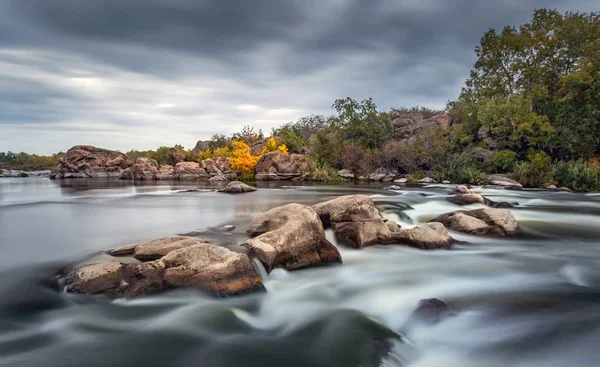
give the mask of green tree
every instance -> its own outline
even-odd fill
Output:
[[[386,112],[378,112],[377,108],[371,97],[360,102],[360,103],[349,97],[336,100],[332,107],[338,112],[337,122],[341,129],[340,134],[342,140],[348,140],[362,143],[369,148],[376,148],[381,147],[386,140],[390,139],[393,131],[390,114]]]

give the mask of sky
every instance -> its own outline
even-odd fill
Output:
[[[485,30],[527,22],[536,8],[555,8],[562,11],[600,11],[596,0],[297,0],[0,0],[0,151],[20,151],[42,154],[65,151],[73,145],[88,144],[121,151],[151,149],[179,144],[191,150],[197,140],[207,140],[215,133],[232,134],[248,124],[269,134],[272,128],[310,114],[331,114],[334,99],[349,96],[358,100],[372,97],[380,109],[420,106],[442,109],[448,100],[456,98],[475,60],[474,49]]]

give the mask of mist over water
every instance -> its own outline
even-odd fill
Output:
[[[490,200],[520,203],[512,211],[522,227],[516,238],[490,238],[451,233],[459,242],[449,251],[424,251],[392,244],[356,250],[339,246],[344,265],[294,271],[274,270],[265,281],[267,292],[223,299],[212,298],[194,291],[177,291],[135,300],[107,301],[101,298],[61,293],[52,277],[61,267],[116,246],[176,234],[197,235],[233,249],[247,238],[244,232],[249,220],[266,209],[293,202],[310,205],[342,195],[359,193],[371,195],[384,216],[408,228],[460,207],[448,202],[453,186],[408,187],[401,191],[384,191],[380,185],[346,185],[340,186],[268,184],[253,194],[229,195],[218,193],[206,183],[135,183],[114,180],[0,179],[0,366],[371,366],[382,344],[377,342],[400,334],[383,365],[427,367],[516,366],[552,367],[600,365],[600,195],[543,191],[516,191],[475,188]],[[436,297],[453,306],[453,315],[436,325],[408,324],[412,312],[420,299]],[[229,235],[215,229],[229,223],[238,228]],[[330,230],[327,237],[337,245]]]

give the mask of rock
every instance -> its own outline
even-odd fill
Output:
[[[394,129],[394,138],[397,140],[402,140],[409,139],[412,137],[425,130],[447,131],[450,130],[452,123],[452,119],[449,114],[443,113],[429,117],[424,113],[420,111],[412,111],[407,113],[403,113],[392,120],[392,124]]]
[[[226,176],[222,174],[217,175],[213,176],[208,180],[212,182],[219,181],[229,181],[229,178]]]
[[[256,173],[255,180],[285,180],[298,178],[302,175],[299,163],[291,156],[278,151],[274,152],[271,152],[264,155],[260,158],[256,166]]]
[[[215,160],[214,160],[210,158],[203,160],[200,164],[201,166],[208,174],[213,175],[222,175],[223,173],[219,168]]]
[[[338,176],[349,180],[353,180],[355,178],[355,174],[350,171],[351,170],[344,169],[339,171],[338,172]]]
[[[225,188],[218,190],[218,192],[231,193],[243,193],[256,191],[256,188],[239,181],[233,181],[228,184]]]
[[[441,182],[444,184],[451,184],[451,182],[447,180],[445,180]]]
[[[430,222],[440,222],[450,229],[462,232],[480,235],[508,236],[516,234],[518,230],[518,223],[510,211],[503,209],[486,209],[488,208],[469,211],[458,211],[441,215]]]
[[[323,225],[316,212],[310,207],[299,204],[290,204],[275,208],[253,219],[247,229],[247,234],[253,237],[242,245],[249,249],[251,254],[264,263],[269,272],[275,268],[296,269],[317,265],[321,265],[342,262],[341,256],[337,248],[326,239]]]
[[[331,225],[338,240],[355,248],[362,248],[377,244],[403,244],[424,249],[449,248],[454,241],[442,225],[428,225],[407,229],[403,229],[394,232],[382,218],[370,197],[363,195],[350,195],[341,197],[313,206],[325,226]]]
[[[405,184],[409,181],[408,180],[407,178],[401,178],[393,181],[394,183]]]
[[[251,154],[255,156],[260,155],[260,154],[265,146],[267,145],[268,139],[261,139],[251,144],[250,145]]]
[[[209,178],[209,176],[205,170],[200,167],[199,163],[193,162],[180,162],[175,165],[174,172],[175,177],[181,179]]]
[[[134,254],[135,248],[140,244],[129,244],[131,245],[127,245],[105,251],[106,254],[117,257],[120,256],[131,256]]]
[[[436,298],[429,299],[420,300],[416,309],[412,313],[409,322],[414,325],[416,323],[422,323],[431,325],[439,323],[444,318],[452,315],[452,309],[444,302]]]
[[[174,169],[174,167],[168,164],[164,164],[166,165],[161,166],[158,173],[156,174],[156,178],[160,180],[164,180],[173,179],[175,178]]]
[[[226,225],[219,228],[219,230],[223,232],[231,232],[235,230],[237,228],[233,225]]]
[[[217,168],[224,174],[231,174],[231,165],[229,159],[225,157],[220,157],[215,160],[215,161]]]
[[[551,190],[556,190],[558,189],[556,185],[550,185],[546,187],[546,189]]]
[[[396,232],[400,231],[401,228],[399,224],[393,221],[388,220],[384,220],[385,223],[388,228],[391,232]]]
[[[175,236],[171,237],[167,237],[151,241],[147,243],[139,244],[134,248],[133,257],[141,261],[149,261],[158,259],[166,255],[172,251],[201,243],[206,243],[206,241],[200,238],[184,236]]]
[[[159,172],[158,167],[158,163],[153,159],[145,157],[138,157],[135,162],[133,166],[130,167],[123,171],[120,177],[122,179],[145,180],[149,180],[156,179]]]
[[[418,183],[423,183],[427,184],[435,182],[435,180],[430,177],[427,177],[423,178],[419,180],[418,179]]]
[[[389,182],[393,180],[397,173],[397,171],[394,171],[384,167],[381,167],[377,169],[373,173],[369,175],[369,180],[374,181],[378,181]]]
[[[189,246],[173,250],[159,259],[139,264],[123,264],[111,262],[89,265],[73,270],[66,278],[67,290],[74,293],[96,294],[101,293],[113,298],[122,297],[138,297],[159,291],[177,288],[187,288],[201,290],[217,296],[227,296],[255,290],[263,290],[264,286],[252,265],[247,255],[234,252],[223,247],[207,243],[200,242]]]
[[[190,151],[190,155],[193,160],[198,160],[200,155],[200,152],[203,152],[211,149],[211,141],[197,141],[197,142],[194,148]]]
[[[571,193],[574,191],[566,187],[561,187],[557,189],[560,191],[563,191]]]
[[[167,164],[172,165],[170,166],[175,166],[179,163],[185,161],[186,157],[186,152],[181,149],[177,147],[173,147],[169,149],[169,154],[167,160]]]
[[[455,204],[460,205],[467,205],[481,203],[479,204],[484,204],[485,200],[482,196],[471,191],[470,189],[463,185],[461,185],[456,187],[455,192],[456,190],[457,194],[452,200]]]
[[[389,190],[387,191],[394,190],[402,190],[402,188],[398,186],[394,185],[386,187],[385,186],[384,190]]]
[[[493,185],[501,186],[505,188],[514,189],[522,189],[523,187],[520,183],[512,179],[511,179],[505,175],[497,174],[493,174],[495,175],[489,175],[488,177],[488,181]]]
[[[129,167],[127,156],[120,152],[83,145],[78,145],[69,149],[63,158],[59,159],[58,165],[49,175],[50,178],[95,178],[120,177],[122,172]]]
[[[95,294],[110,291],[119,288],[121,281],[121,272],[123,264],[116,262],[101,263],[88,265],[76,269],[69,273],[66,280],[67,290],[74,293]]]

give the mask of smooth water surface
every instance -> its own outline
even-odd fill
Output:
[[[513,366],[600,366],[600,195],[545,191],[513,191],[484,188],[475,189],[493,200],[520,203],[513,211],[523,230],[517,237],[508,239],[477,237],[452,232],[459,242],[452,250],[424,251],[398,245],[376,246],[358,251],[340,247],[344,265],[295,271],[274,270],[265,282],[267,292],[218,300],[193,291],[178,291],[136,300],[107,301],[97,297],[68,295],[59,291],[53,278],[60,267],[115,246],[176,234],[197,235],[232,248],[245,241],[246,224],[259,213],[290,202],[312,204],[342,195],[359,193],[371,195],[385,217],[408,227],[460,208],[448,202],[453,186],[409,187],[402,191],[384,191],[380,185],[346,185],[342,186],[267,184],[254,193],[231,195],[218,193],[207,183],[135,183],[113,180],[63,180],[2,178],[0,184],[0,366],[366,366],[373,362],[367,341],[386,336],[388,328],[403,335],[404,341],[396,343],[383,365],[428,367]],[[404,326],[420,298],[440,298],[453,307],[454,315],[435,325]],[[229,223],[237,227],[233,234],[223,234],[215,229]]]

